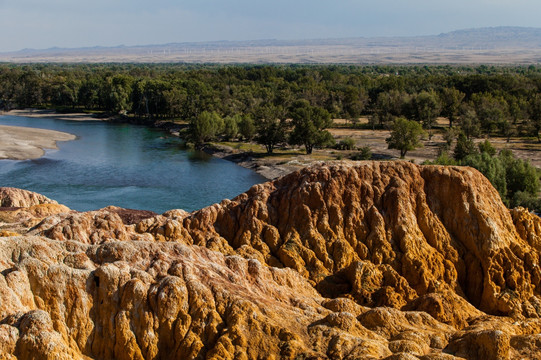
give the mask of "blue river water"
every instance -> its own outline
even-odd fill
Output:
[[[266,181],[260,175],[227,161],[209,156],[202,152],[183,150],[181,140],[163,131],[129,124],[114,124],[97,121],[75,121],[7,116],[0,116],[0,125],[21,126],[56,130],[73,134],[78,137],[75,141],[58,142],[58,150],[47,150],[45,155],[39,159],[22,161],[0,160],[0,186],[16,187],[40,193],[78,211],[94,210],[110,205],[133,209],[151,210],[160,213],[172,209],[196,210],[247,191],[252,185]]]

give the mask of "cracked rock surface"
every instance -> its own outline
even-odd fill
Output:
[[[235,198],[191,213],[173,209],[161,215],[112,207],[80,214],[35,193],[9,188],[0,189],[0,359],[326,359],[482,359],[541,358],[541,272],[538,265],[541,251],[541,219],[522,208],[507,210],[493,186],[476,170],[463,167],[419,166],[405,162],[360,162],[310,167],[251,189]]]

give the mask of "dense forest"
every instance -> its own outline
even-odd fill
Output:
[[[205,111],[218,113],[221,117],[240,115],[252,117],[256,122],[266,116],[272,116],[278,119],[288,117],[292,105],[302,99],[312,106],[326,110],[334,118],[344,118],[355,122],[362,115],[369,115],[373,126],[386,127],[398,116],[420,121],[426,129],[430,130],[437,116],[445,116],[451,123],[458,122],[468,137],[484,134],[508,136],[512,134],[537,137],[541,128],[541,67],[532,66],[501,67],[482,65],[476,67],[460,66],[318,66],[296,65],[269,66],[157,65],[0,65],[0,107],[6,109],[36,107],[101,111],[117,114],[130,114],[141,119],[180,118],[188,121]]]
[[[418,122],[429,139],[433,136],[437,117],[447,118],[449,126],[446,135],[451,141],[458,138],[453,162],[482,168],[490,157],[474,147],[470,140],[478,138],[522,136],[541,140],[541,66],[455,66],[449,65],[415,66],[281,65],[197,65],[175,64],[143,65],[130,64],[62,65],[41,64],[25,65],[0,64],[0,107],[6,110],[18,108],[52,108],[62,111],[87,111],[119,116],[129,121],[152,123],[163,119],[184,121],[189,127],[189,135],[194,143],[203,143],[217,138],[254,140],[265,146],[268,153],[281,143],[303,145],[309,154],[313,148],[331,145],[334,141],[326,129],[332,125],[332,119],[346,119],[347,126],[356,127],[361,117],[368,118],[369,127],[393,130],[393,124],[406,124],[401,119]],[[509,193],[510,186],[498,188],[512,206],[537,199],[538,178],[528,186],[529,196],[525,201],[522,187]],[[491,168],[517,168],[507,153],[497,158],[494,153],[490,159],[500,164]],[[449,162],[446,157],[451,152],[444,152],[438,161]],[[393,142],[388,146],[401,147]]]

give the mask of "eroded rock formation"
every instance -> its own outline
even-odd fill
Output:
[[[367,359],[474,359],[541,358],[541,273],[538,266],[541,249],[541,219],[521,208],[508,211],[489,182],[473,168],[418,166],[404,162],[369,162],[313,167],[262,185],[257,185],[244,194],[190,214],[176,209],[160,215],[111,207],[81,214],[62,207],[36,210],[40,200],[30,200],[23,209],[3,209],[0,242],[0,358],[67,358],[131,359],[205,358],[222,359],[294,358]]]
[[[57,202],[46,197],[40,194],[34,192],[8,187],[0,187],[0,207],[29,207],[34,205],[45,204],[57,204]]]

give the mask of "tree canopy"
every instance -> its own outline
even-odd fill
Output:
[[[290,136],[290,144],[304,144],[307,154],[311,154],[314,147],[319,147],[333,144],[334,140],[332,136],[326,129],[332,125],[332,120],[330,114],[324,109],[312,106],[306,100],[301,100],[292,105],[290,114],[294,128]]]
[[[389,149],[396,149],[400,151],[400,157],[404,158],[407,152],[423,146],[421,139],[425,133],[421,125],[417,122],[412,120],[408,120],[404,118],[397,118],[393,123],[391,129],[391,135],[386,140]]]

